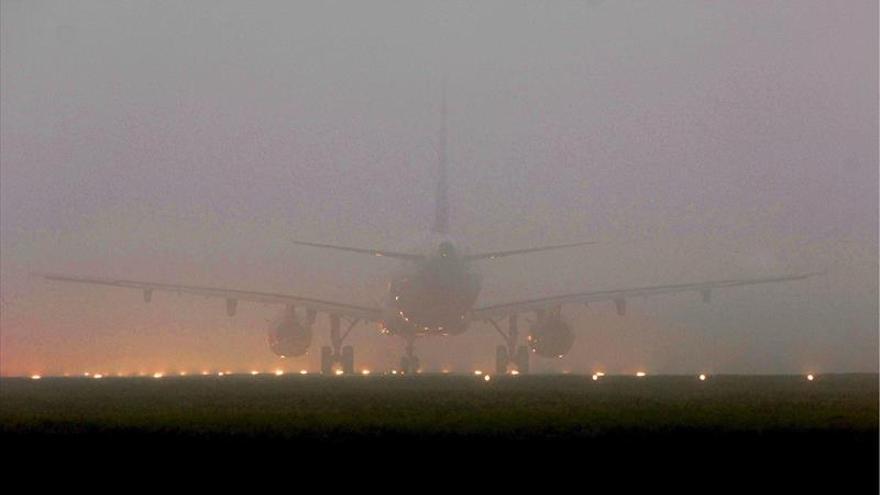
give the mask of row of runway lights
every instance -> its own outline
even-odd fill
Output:
[[[249,374],[253,376],[264,374],[273,374],[276,376],[282,376],[286,373],[280,369],[270,373],[262,373],[258,371],[251,371]],[[487,382],[491,380],[491,375],[479,370],[474,370],[473,374],[476,376],[482,376],[482,379]],[[110,375],[99,374],[93,374],[86,372],[82,376],[96,379],[100,379]],[[590,376],[593,381],[597,381],[606,375],[604,372],[596,372]],[[159,371],[148,376],[159,379],[169,376]],[[236,374],[229,371],[222,371],[215,374],[219,377]],[[646,372],[639,371],[634,376],[638,378],[643,378],[647,376]],[[371,375],[371,370],[365,369],[359,373],[365,377]],[[706,381],[708,377],[706,374],[701,374],[696,377],[701,381]],[[43,377],[37,373],[29,377],[33,380],[38,380]],[[808,374],[804,377],[809,381],[813,381],[816,377],[812,374]],[[299,371],[299,375],[308,375],[309,371],[304,369]],[[404,375],[396,370],[392,370],[390,375]],[[508,375],[515,376],[519,375],[518,371],[512,370]],[[336,370],[335,375],[340,376],[344,374],[342,370]],[[213,373],[202,371],[201,376],[208,376]],[[188,376],[187,372],[180,372],[177,376]],[[123,374],[117,374],[116,377],[123,377],[128,376]],[[449,371],[444,370],[442,374],[449,374]],[[135,375],[142,377],[147,375]]]

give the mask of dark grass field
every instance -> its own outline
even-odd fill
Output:
[[[598,381],[575,375],[495,377],[488,383],[475,376],[370,376],[366,377],[254,376],[137,378],[45,378],[38,380],[8,378],[0,380],[0,442],[21,452],[55,453],[102,452],[226,453],[284,451],[286,456],[351,455],[414,461],[413,457],[449,458],[452,463],[504,458],[578,466],[628,466],[638,471],[647,466],[664,466],[674,470],[708,469],[721,475],[777,476],[777,483],[796,473],[800,482],[852,483],[876,488],[878,453],[878,375],[823,375],[810,382],[801,376],[711,376],[704,383],[691,376],[604,377]]]

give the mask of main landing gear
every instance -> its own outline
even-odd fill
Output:
[[[354,374],[354,351],[352,345],[342,346],[342,344],[353,328],[360,321],[356,319],[351,321],[345,333],[341,335],[340,330],[341,321],[339,315],[330,315],[330,334],[331,346],[323,346],[321,350],[321,372],[325,375],[331,375],[334,371],[334,366],[338,365],[341,369],[342,373],[348,375]]]
[[[406,355],[401,358],[400,371],[402,374],[418,373],[420,369],[420,362],[418,357],[414,353],[414,343],[415,337],[407,337],[405,349]]]
[[[517,345],[518,335],[517,315],[511,315],[509,318],[509,329],[506,334],[494,320],[488,320],[494,327],[505,341],[505,345],[499,345],[496,349],[496,374],[501,375],[506,374],[510,365],[514,366],[517,373],[521,374],[525,374],[529,373],[529,359],[530,357],[528,347],[524,345]]]

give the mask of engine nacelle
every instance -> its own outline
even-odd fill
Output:
[[[273,353],[281,357],[291,357],[300,356],[306,353],[312,341],[312,329],[311,325],[305,325],[300,322],[293,308],[287,308],[270,326],[267,341]]]
[[[558,315],[545,315],[537,322],[531,326],[527,340],[532,352],[540,356],[545,357],[560,358],[570,351],[574,341],[574,334],[570,324],[565,321]]]

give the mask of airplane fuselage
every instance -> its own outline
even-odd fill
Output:
[[[453,335],[462,333],[467,329],[469,312],[473,309],[481,288],[480,276],[470,269],[470,263],[458,256],[451,242],[442,242],[438,250],[402,274],[391,278],[383,310],[382,329],[384,333],[406,337],[433,335]]]

